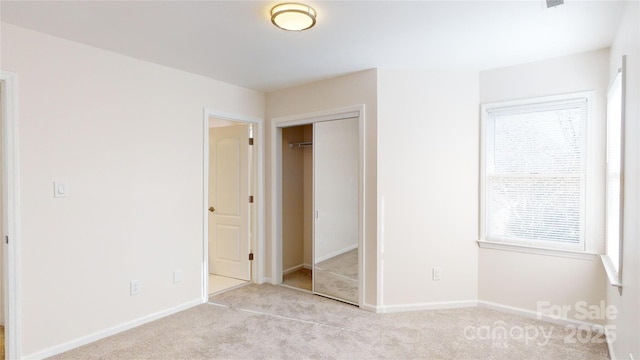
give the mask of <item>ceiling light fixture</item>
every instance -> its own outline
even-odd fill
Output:
[[[316,22],[316,11],[312,8],[306,5],[298,3],[284,3],[274,6],[271,10],[271,20],[274,25],[282,29],[289,31],[301,31],[306,30],[314,26]]]

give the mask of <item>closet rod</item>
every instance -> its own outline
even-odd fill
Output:
[[[305,142],[289,143],[289,148],[293,148],[295,147],[299,148],[310,147],[312,146],[312,142],[308,141],[310,142]]]

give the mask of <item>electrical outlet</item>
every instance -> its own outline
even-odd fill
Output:
[[[438,281],[441,280],[442,273],[442,269],[439,267],[434,267],[432,270],[432,278],[434,281]]]
[[[138,295],[141,291],[141,284],[140,280],[132,280],[130,283],[130,295]]]
[[[182,280],[182,270],[174,270],[173,276],[173,280],[174,284],[180,283]]]
[[[54,181],[54,197],[57,198],[68,197],[69,193],[68,186],[66,182],[56,181]]]

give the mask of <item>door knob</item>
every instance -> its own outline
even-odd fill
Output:
[[[215,208],[213,207],[209,207],[208,211],[209,209],[209,212],[212,212],[212,214],[215,210]]]

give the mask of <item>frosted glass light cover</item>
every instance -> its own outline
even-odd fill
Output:
[[[316,13],[314,9],[304,4],[292,3],[283,3],[272,8],[271,13],[271,19],[273,24],[282,29],[290,31],[300,31],[308,29],[314,26],[316,22]]]

